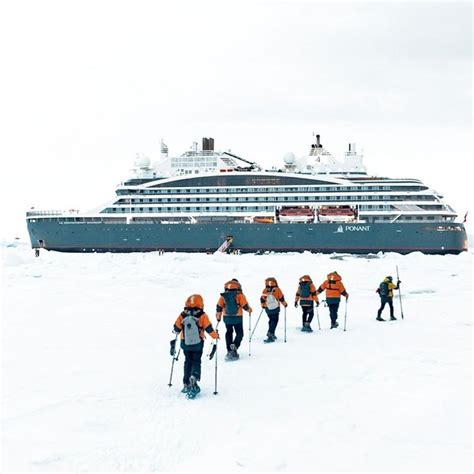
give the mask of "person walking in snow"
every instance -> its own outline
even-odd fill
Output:
[[[286,309],[287,305],[284,296],[275,278],[270,277],[265,280],[265,286],[260,299],[263,310],[264,308],[269,319],[269,325],[267,335],[265,342],[269,343],[273,342],[277,339],[275,332],[279,320],[280,306],[281,303]]]
[[[225,335],[227,351],[226,360],[235,360],[239,358],[238,349],[242,341],[244,333],[243,326],[243,310],[252,313],[252,308],[250,307],[246,298],[242,291],[240,283],[236,279],[232,279],[224,285],[224,292],[221,294],[216,306],[216,317],[219,322],[223,317],[226,328],[226,335]]]
[[[380,295],[381,305],[378,311],[376,319],[378,321],[385,321],[381,316],[382,313],[386,304],[388,304],[390,308],[390,320],[396,320],[394,315],[393,298],[393,290],[398,290],[401,282],[402,281],[398,280],[396,286],[393,282],[392,276],[386,276],[380,284],[376,291]]]
[[[312,332],[311,323],[314,316],[314,303],[319,307],[319,300],[317,296],[316,289],[309,275],[304,275],[299,279],[299,283],[295,298],[295,308],[299,304],[302,310],[302,332]]]
[[[197,383],[201,377],[201,360],[204,346],[205,332],[209,334],[213,339],[218,339],[218,334],[214,329],[210,321],[208,316],[204,311],[204,303],[201,295],[195,294],[187,298],[184,309],[174,323],[173,331],[176,335],[176,338],[170,342],[170,354],[174,357],[176,349],[176,340],[180,334],[180,344],[185,356],[184,366],[183,385],[182,393],[186,393],[189,398],[193,398],[200,392],[200,388]]]
[[[336,328],[339,326],[337,321],[339,304],[340,304],[341,295],[348,299],[349,295],[343,285],[341,276],[335,271],[328,274],[326,279],[319,287],[317,291],[317,295],[325,291],[326,293],[326,304],[328,305],[331,319],[331,329]]]

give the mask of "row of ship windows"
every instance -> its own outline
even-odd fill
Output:
[[[79,223],[83,222],[88,223],[93,223],[97,224],[101,223],[116,224],[126,224],[126,218],[81,218],[77,217],[75,218],[50,218],[32,219],[30,223],[41,222]],[[398,223],[409,221],[427,221],[452,222],[454,218],[442,216],[402,216],[395,221]],[[375,216],[367,218],[366,222],[374,222],[391,221],[394,217],[386,216]],[[463,228],[459,226],[450,226],[448,227],[441,227],[430,229],[430,230],[463,232]],[[137,223],[162,223],[160,219],[154,220],[146,217],[144,218],[134,218],[132,222]],[[128,227],[124,229],[128,231]]]
[[[221,198],[217,197],[209,198],[138,198],[120,199],[114,204],[118,205],[123,204],[156,203],[166,202],[170,203],[191,202],[195,203],[204,202],[216,203],[217,202],[260,202],[313,201],[378,201],[382,200],[387,201],[407,201],[407,196],[383,196],[368,195],[364,196],[295,196],[287,197],[289,196],[251,197],[231,197]],[[410,196],[410,201],[431,201],[435,200],[435,196],[423,195]]]
[[[164,206],[160,207],[112,207],[104,209],[102,212],[111,213],[127,213],[154,212],[158,213],[163,212],[174,212],[191,211],[195,212],[212,211],[216,212],[235,211],[274,211],[276,207],[272,206],[211,206],[167,207]],[[360,207],[361,211],[400,211],[389,205],[365,205]],[[419,210],[431,211],[443,210],[443,206],[434,205],[432,206],[425,206]]]
[[[268,193],[316,192],[337,192],[360,191],[398,191],[411,192],[426,189],[419,186],[340,186],[308,187],[303,186],[301,187],[274,187],[256,188],[252,187],[238,188],[227,188],[223,187],[211,188],[176,188],[166,189],[152,188],[134,190],[120,189],[116,191],[118,195],[133,194],[180,194],[178,193],[186,194],[190,193],[197,194],[202,193],[206,194],[215,193],[223,194],[242,193]]]

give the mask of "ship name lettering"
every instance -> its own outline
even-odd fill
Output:
[[[361,226],[361,225],[356,226],[352,225],[346,225],[345,227],[345,231],[370,231],[370,226],[368,225]]]

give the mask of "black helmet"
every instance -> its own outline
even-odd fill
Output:
[[[391,282],[393,281],[393,277],[392,276],[388,276],[385,278]]]

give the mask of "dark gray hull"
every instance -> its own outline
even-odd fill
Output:
[[[52,220],[37,219],[33,222],[27,221],[32,247],[65,252],[142,252],[159,250],[185,252],[214,252],[229,235],[233,237],[232,249],[237,249],[242,252],[275,251],[279,252],[304,251],[327,253],[337,252],[362,254],[382,252],[408,253],[418,251],[429,254],[457,254],[467,249],[467,237],[463,224],[412,223],[390,224],[332,224],[327,223],[309,224],[117,224],[95,223],[68,223]]]

